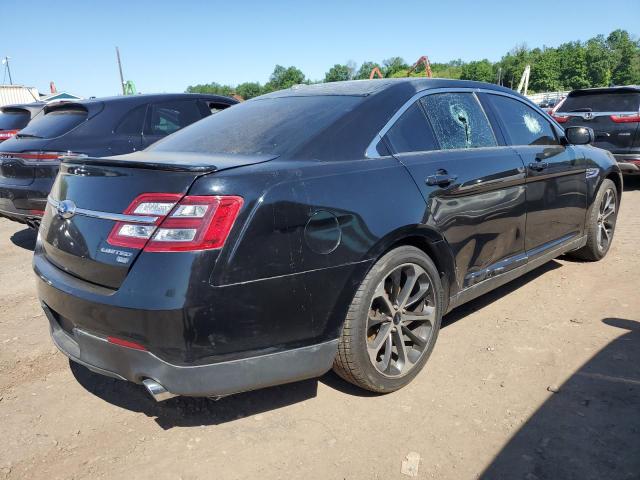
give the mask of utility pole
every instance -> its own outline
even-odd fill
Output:
[[[12,80],[9,62],[10,57],[6,56],[5,56],[2,61],[2,64],[6,66],[7,67],[5,67],[8,74],[9,78],[10,85],[13,85]]]
[[[120,80],[121,87],[123,95],[126,95],[125,86],[122,69],[121,61],[120,56],[119,49],[116,45],[116,50],[118,66],[119,70]]]

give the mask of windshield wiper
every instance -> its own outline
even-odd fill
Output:
[[[16,134],[16,137],[21,138],[44,138],[42,137],[37,135],[25,133],[20,133]]]

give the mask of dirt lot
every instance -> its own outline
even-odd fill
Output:
[[[47,324],[36,300],[30,260],[35,236],[15,223],[0,221],[0,478],[237,478],[353,478],[382,479],[401,478],[401,462],[410,451],[420,454],[418,478],[457,479],[478,478],[537,479],[640,478],[640,254],[640,181],[628,181],[613,247],[604,262],[588,264],[558,259],[518,280],[449,314],[428,366],[408,388],[386,396],[366,395],[329,373],[320,379],[225,398],[219,401],[179,398],[157,405],[140,387],[98,376],[70,363],[50,343]]]

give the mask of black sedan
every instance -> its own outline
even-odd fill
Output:
[[[172,133],[215,112],[237,103],[236,99],[211,95],[179,94],[155,94],[104,98],[51,104],[44,107],[44,113],[35,118],[12,138],[0,144],[0,216],[36,227],[44,211],[47,196],[53,184],[61,158],[65,156],[85,156],[98,157],[130,153],[144,148]]]
[[[34,256],[38,293],[59,350],[97,373],[144,384],[157,400],[175,395],[218,396],[319,376],[332,367],[347,381],[376,392],[391,392],[409,383],[423,368],[434,347],[444,313],[567,252],[589,261],[603,258],[611,246],[622,189],[621,173],[610,153],[587,145],[594,136],[589,128],[563,129],[524,97],[504,88],[482,83],[418,78],[348,82],[298,87],[259,97],[192,125],[139,153],[102,159],[65,159],[48,201]]]

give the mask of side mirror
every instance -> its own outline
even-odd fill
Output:
[[[565,136],[569,144],[576,145],[584,145],[592,143],[595,139],[595,135],[593,129],[588,127],[576,126],[571,127],[567,127],[565,130]]]

